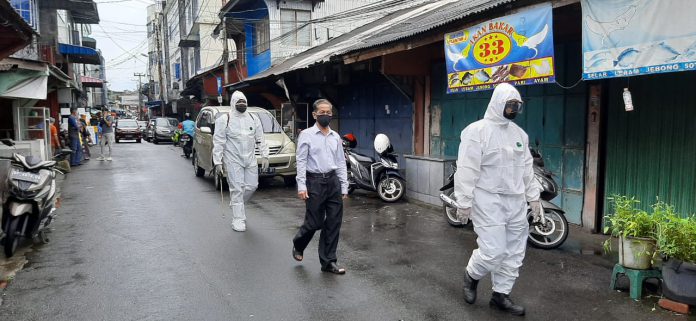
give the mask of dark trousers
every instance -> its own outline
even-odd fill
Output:
[[[71,165],[78,165],[81,163],[82,157],[82,148],[80,144],[79,137],[70,137],[70,145],[73,152],[71,156]]]
[[[306,212],[304,222],[295,236],[293,240],[295,249],[299,251],[304,251],[316,231],[321,229],[318,249],[319,257],[322,267],[327,266],[331,262],[337,262],[336,250],[338,244],[340,228],[342,223],[343,207],[341,188],[339,178],[334,174],[327,178],[311,177],[308,172],[306,183],[309,199],[306,200]]]

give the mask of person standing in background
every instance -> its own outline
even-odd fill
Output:
[[[68,119],[68,134],[70,142],[70,146],[73,152],[71,156],[71,166],[77,166],[81,165],[82,153],[82,149],[80,141],[80,127],[76,108],[71,108],[71,114]]]

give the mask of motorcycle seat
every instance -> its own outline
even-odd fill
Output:
[[[39,169],[44,168],[50,168],[54,166],[56,162],[54,161],[43,161],[39,158],[34,156],[23,156],[19,154],[15,154],[16,161],[23,165],[26,169],[31,170]]]
[[[353,153],[354,156],[358,162],[365,163],[363,162],[373,163],[374,161],[375,160],[371,157],[357,153]]]

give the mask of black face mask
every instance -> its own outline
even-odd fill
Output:
[[[507,110],[505,111],[503,116],[507,119],[511,120],[515,119],[518,113],[516,112],[508,112]]]
[[[246,106],[239,105],[234,108],[240,113],[244,113],[245,112],[247,108]]]
[[[328,115],[318,115],[316,119],[317,119],[317,122],[323,127],[327,127],[332,119],[332,116]]]

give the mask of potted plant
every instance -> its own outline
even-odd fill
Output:
[[[619,237],[619,264],[627,268],[634,269],[648,269],[652,267],[652,260],[654,256],[656,248],[656,242],[655,238],[658,218],[647,212],[636,208],[636,204],[640,202],[633,197],[621,196],[615,195],[609,199],[614,208],[613,214],[605,216],[605,225],[604,232],[609,233],[615,237]],[[605,250],[610,252],[611,239],[607,239],[604,244]]]
[[[696,306],[696,217],[692,216],[684,218],[677,215],[672,206],[659,202],[654,207],[655,213],[659,213],[662,218],[657,227],[656,239],[660,254],[668,261],[662,266],[663,284],[663,295],[672,300]]]

